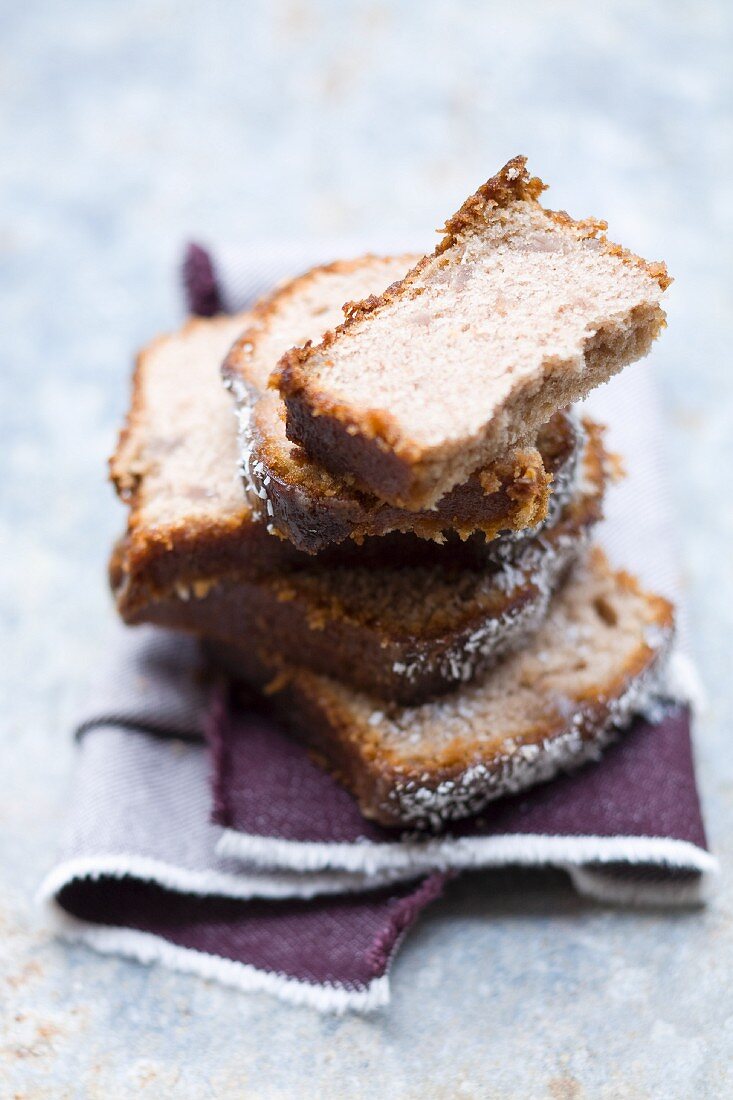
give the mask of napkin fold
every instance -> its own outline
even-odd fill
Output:
[[[672,905],[699,903],[717,866],[706,845],[690,743],[691,702],[699,690],[687,653],[682,622],[682,649],[673,657],[668,700],[653,713],[641,715],[597,763],[518,796],[496,801],[478,817],[434,838],[385,829],[362,818],[355,801],[261,710],[214,677],[194,639],[149,627],[125,630],[77,727],[76,787],[62,853],[39,890],[59,933],[101,950],[171,967],[329,1011],[373,1009],[388,1002],[390,965],[409,926],[458,870],[514,865],[563,867],[578,892],[614,903]],[[663,434],[649,367],[631,369],[593,397],[591,412],[611,425],[609,444],[623,453],[630,476],[611,492],[601,540],[614,561],[638,571],[645,583],[679,600],[673,518],[665,488]],[[366,250],[363,242],[322,244],[315,248],[295,246],[210,253],[196,245],[187,250],[183,276],[191,309],[202,314],[241,308],[280,278],[337,255]]]
[[[372,874],[328,870],[307,875],[243,864],[217,852],[222,830],[212,822],[211,759],[203,738],[209,727],[220,728],[224,703],[220,686],[207,669],[194,639],[144,626],[132,632],[121,629],[117,647],[78,726],[76,774],[69,821],[59,858],[38,892],[59,934],[97,949],[200,974],[243,989],[269,991],[285,999],[331,1011],[377,1008],[388,1000],[387,972],[400,940],[421,909],[440,892],[445,876],[418,869],[388,869]]]
[[[455,823],[437,838],[389,829],[363,818],[354,799],[271,720],[235,707],[219,707],[207,730],[213,749],[213,820],[223,828],[216,851],[250,866],[309,874],[338,871],[375,875],[507,866],[559,866],[567,871],[579,892],[606,900],[658,904],[688,903],[700,899],[706,873],[714,864],[707,850],[691,754],[689,706],[677,703],[663,705],[654,720],[641,716],[604,755],[602,767],[593,764],[525,793],[491,802],[478,817]]]

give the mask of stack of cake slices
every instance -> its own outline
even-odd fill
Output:
[[[674,624],[672,606],[611,566],[591,541],[614,465],[604,448],[602,428],[571,409],[594,387],[646,353],[665,322],[660,300],[669,282],[664,265],[648,263],[605,239],[603,224],[547,210],[538,202],[543,186],[517,157],[464,203],[431,256],[366,256],[312,269],[280,287],[246,314],[190,320],[180,332],[154,340],[138,357],[130,410],[111,464],[112,480],[129,509],[127,531],[113,551],[109,573],[119,612],[127,624],[152,623],[199,635],[211,659],[249,687],[355,796],[364,814],[386,825],[435,829],[479,811],[491,798],[522,789],[596,756],[661,689]]]

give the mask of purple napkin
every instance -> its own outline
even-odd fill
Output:
[[[223,828],[216,851],[248,866],[312,874],[330,870],[376,874],[515,865],[563,867],[581,893],[611,901],[662,904],[690,903],[700,899],[706,873],[714,867],[706,843],[692,761],[689,706],[677,703],[665,706],[655,722],[639,716],[630,730],[605,752],[602,767],[592,764],[534,790],[492,803],[478,817],[455,825],[437,838],[398,832],[364,819],[351,795],[308,757],[308,753],[265,716],[236,706],[218,708],[207,729],[213,757],[214,821]]]
[[[76,788],[62,853],[39,892],[61,934],[107,952],[190,971],[247,990],[261,990],[324,1010],[369,1009],[387,1003],[389,967],[402,937],[425,904],[440,893],[448,875],[462,869],[520,864],[564,867],[578,891],[607,902],[664,905],[697,903],[717,865],[706,849],[690,743],[690,699],[698,690],[687,654],[682,650],[674,656],[666,706],[652,716],[641,716],[598,763],[516,797],[494,803],[478,818],[433,839],[384,829],[362,818],[353,799],[262,713],[254,711],[212,683],[193,639],[148,627],[121,631],[119,647],[80,724]],[[591,414],[610,424],[609,444],[623,453],[630,476],[611,493],[601,540],[614,561],[635,570],[648,585],[678,600],[673,517],[666,497],[664,452],[650,367],[630,369],[589,401]],[[378,242],[250,250],[246,252],[189,248],[184,275],[190,304],[199,313],[241,308],[278,279],[336,255],[381,248]]]
[[[464,869],[513,865],[564,867],[579,893],[618,903],[669,905],[698,903],[715,862],[706,850],[690,750],[688,706],[670,704],[654,724],[642,717],[606,754],[603,761],[517,797],[496,802],[478,818],[440,837],[426,838],[382,828],[363,819],[354,800],[264,714],[239,701],[210,676],[194,639],[148,627],[122,632],[118,650],[80,726],[76,785],[63,851],[39,891],[60,934],[100,950],[199,974],[245,990],[261,990],[327,1011],[374,1009],[389,1001],[388,971],[403,935],[425,905],[440,893],[447,873]]]

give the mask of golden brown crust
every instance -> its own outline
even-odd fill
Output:
[[[301,565],[309,560],[288,543],[268,535],[263,526],[251,524],[198,522],[192,521],[158,531],[143,523],[137,525],[133,519],[126,534],[115,546],[110,565],[110,579],[120,613],[126,618],[155,600],[166,596],[178,586],[185,588],[212,575],[225,575],[233,572],[253,578],[269,575]]]
[[[548,188],[539,177],[530,177],[526,169],[526,157],[520,155],[513,158],[494,176],[487,181],[471,196],[465,201],[457,213],[447,220],[442,231],[444,235],[434,254],[439,255],[450,247],[467,231],[481,225],[487,208],[505,207],[517,201],[537,201],[542,192]]]

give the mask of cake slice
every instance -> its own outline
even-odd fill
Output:
[[[565,214],[543,209],[538,200],[544,184],[527,173],[524,157],[517,157],[472,195],[446,225],[435,253],[420,260],[407,275],[381,294],[345,306],[346,321],[316,344],[307,343],[284,354],[272,380],[286,401],[288,438],[302,446],[310,458],[338,477],[352,477],[356,485],[394,505],[415,510],[427,508],[522,439],[526,440],[558,409],[580,399],[627,364],[646,354],[666,319],[659,300],[670,281],[664,264],[649,263],[605,239],[601,221],[574,221]]]
[[[236,567],[258,573],[282,569],[294,561],[309,560],[286,542],[269,536],[263,524],[257,522],[242,490],[239,474],[236,423],[231,400],[220,381],[219,370],[223,357],[248,320],[247,314],[190,321],[180,331],[154,339],[138,356],[132,384],[132,399],[126,421],[110,464],[110,474],[120,497],[128,507],[127,533],[112,557],[118,591],[130,607],[180,583],[190,584],[203,575]]]
[[[222,372],[234,395],[239,415],[243,478],[253,510],[269,525],[270,531],[290,540],[297,548],[312,553],[350,537],[360,543],[366,536],[380,536],[392,531],[409,531],[423,538],[442,541],[449,530],[464,538],[479,530],[490,540],[503,531],[536,527],[547,515],[551,480],[556,515],[570,491],[577,449],[573,423],[567,414],[558,413],[534,441],[536,446],[512,449],[448,493],[430,510],[409,513],[355,487],[348,478],[334,477],[288,440],[285,429],[285,408],[279,393],[267,388],[271,373],[281,356],[292,346],[316,340],[341,321],[343,303],[382,291],[417,261],[415,256],[386,257],[368,256],[316,268],[285,284],[254,310],[252,320],[228,355]]]
[[[383,698],[407,704],[418,702],[472,679],[527,641],[543,621],[552,595],[584,547],[591,527],[600,519],[606,478],[605,457],[599,429],[588,421],[582,485],[563,510],[557,522],[537,536],[507,544],[503,561],[472,560],[471,548],[461,543],[449,548],[426,543],[422,559],[408,564],[385,555],[375,559],[322,563],[255,580],[234,573],[203,578],[186,590],[181,586],[131,610],[124,600],[124,587],[117,606],[127,623],[145,622],[187,631],[263,654],[276,653],[282,659],[334,677]]]
[[[248,684],[267,687],[274,710],[332,773],[354,794],[364,815],[388,826],[405,826],[438,830],[448,822],[476,814],[491,800],[526,788],[594,758],[634,716],[653,705],[663,689],[665,659],[673,634],[673,609],[666,600],[643,591],[629,574],[612,572],[601,552],[595,549],[556,596],[545,623],[525,648],[509,657],[485,677],[442,698],[407,708],[383,703],[333,680],[257,654],[218,645],[208,646],[211,657]]]

